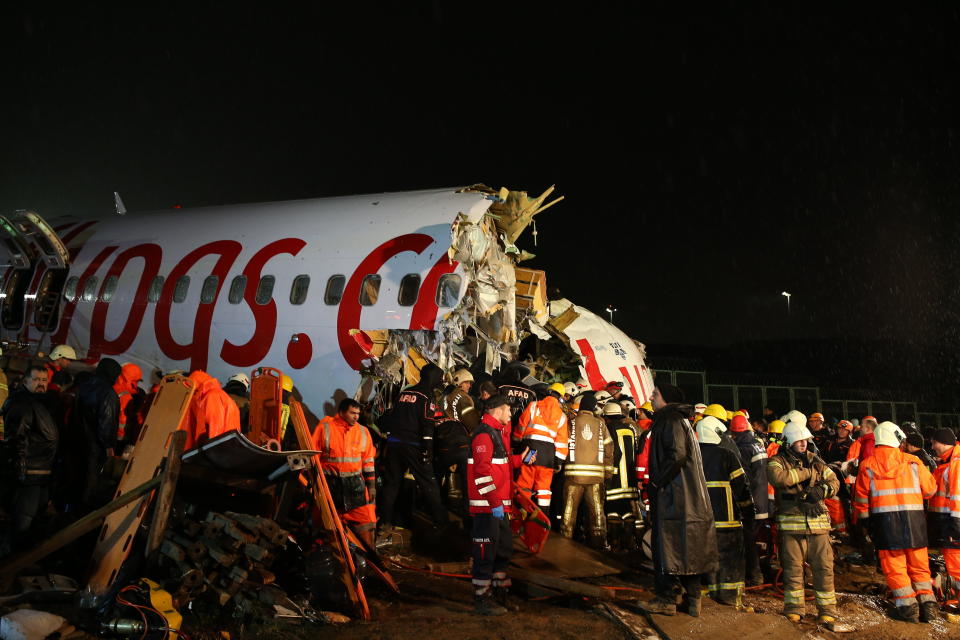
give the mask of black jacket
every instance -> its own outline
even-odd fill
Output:
[[[443,371],[430,362],[421,369],[421,380],[415,385],[401,392],[393,408],[380,419],[380,428],[389,433],[388,442],[407,444],[418,447],[425,452],[432,452],[434,434],[436,427],[436,406],[434,402],[433,391],[442,384]]]
[[[767,456],[765,448],[752,431],[732,432],[731,437],[738,448],[741,464],[746,473],[748,484],[756,512],[756,519],[766,519],[769,515],[768,481],[766,472]]]
[[[694,408],[684,404],[669,404],[655,413],[650,431],[649,457],[651,509],[654,532],[654,552],[659,558],[659,568],[664,574],[685,575],[714,572],[718,569],[719,564],[712,506],[707,493],[700,450],[689,420]]]
[[[43,394],[31,393],[22,387],[9,397],[3,412],[5,427],[5,438],[12,451],[12,460],[16,479],[23,484],[46,484],[50,480],[59,440],[59,429],[50,412],[43,402]]]
[[[89,447],[103,451],[115,445],[119,419],[119,398],[113,389],[113,385],[120,373],[120,365],[112,359],[106,358],[98,364],[96,374],[85,379],[77,390],[73,418],[86,438]]]
[[[746,474],[738,456],[716,444],[699,443],[703,464],[705,480],[709,483],[708,489],[716,527],[726,529],[739,528],[745,517],[753,514],[754,506]]]

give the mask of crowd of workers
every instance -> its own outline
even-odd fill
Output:
[[[386,412],[369,428],[360,424],[363,406],[350,398],[341,401],[335,415],[321,419],[311,433],[336,507],[344,522],[371,546],[407,516],[396,511],[405,477],[417,484],[417,502],[439,529],[448,526],[450,511],[470,520],[473,544],[473,577],[477,612],[491,616],[507,612],[512,532],[509,522],[518,513],[517,498],[556,518],[560,535],[578,538],[598,549],[636,553],[647,531],[657,596],[643,605],[653,613],[699,615],[703,592],[722,604],[741,607],[744,588],[769,582],[774,547],[782,570],[784,615],[795,623],[805,614],[804,562],[811,567],[818,620],[829,625],[838,619],[833,575],[834,543],[842,539],[858,548],[867,562],[877,561],[887,581],[899,619],[930,622],[940,616],[932,585],[928,546],[943,553],[947,586],[960,586],[960,462],[956,438],[950,428],[918,432],[915,425],[880,422],[869,416],[828,426],[819,412],[807,417],[795,409],[778,419],[767,409],[761,418],[713,404],[688,405],[680,388],[658,382],[649,400],[638,407],[619,381],[594,390],[585,381],[525,384],[530,372],[519,364],[478,380],[465,368],[451,374],[427,363],[416,384],[398,391]],[[1,484],[9,521],[0,556],[25,547],[35,539],[37,521],[49,508],[81,515],[103,503],[100,481],[112,460],[130,455],[161,378],[156,371],[146,389],[140,367],[103,358],[93,370],[70,373],[75,351],[63,344],[52,351],[47,364],[30,366],[8,397],[6,376],[0,371],[6,481]],[[202,371],[194,371],[196,390],[183,424],[189,448],[231,430],[246,430],[250,377],[239,372],[224,384]],[[284,375],[282,434],[285,449],[300,448],[283,433],[294,382]]]

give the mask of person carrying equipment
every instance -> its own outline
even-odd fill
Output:
[[[519,490],[527,493],[548,516],[552,497],[551,485],[554,473],[567,458],[569,437],[568,422],[559,399],[564,393],[563,384],[555,383],[543,391],[543,397],[529,404],[520,417],[514,432],[514,438],[521,442],[521,447],[536,453],[535,461],[529,465],[524,465],[517,480]]]

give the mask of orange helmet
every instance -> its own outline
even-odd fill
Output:
[[[817,412],[813,412],[810,416],[808,421],[813,421],[818,420],[822,422],[824,421],[824,417],[822,413]]]

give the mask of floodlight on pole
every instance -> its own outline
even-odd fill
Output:
[[[606,310],[609,315],[609,320],[612,325],[613,322],[613,315],[618,309],[612,305],[608,305],[606,309]]]
[[[790,313],[790,301],[792,294],[788,292],[784,291],[780,294],[786,298],[788,316]]]

